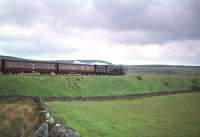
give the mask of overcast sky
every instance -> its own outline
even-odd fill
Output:
[[[53,59],[97,59],[109,61],[118,64],[167,64],[190,65],[200,65],[200,0],[0,0],[0,55],[8,55],[27,58],[44,60]]]

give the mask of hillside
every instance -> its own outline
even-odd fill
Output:
[[[113,64],[109,62],[108,61],[100,60],[44,60],[47,61],[56,63],[60,63],[75,64]],[[4,59],[19,60],[30,60],[32,59],[18,58],[20,57],[6,56],[0,55],[0,59]]]
[[[175,74],[184,74],[188,73],[189,74],[194,73],[192,74],[196,73],[200,75],[200,66],[186,66],[176,65],[178,66],[174,65],[129,65],[128,68],[128,73],[158,73]]]
[[[20,57],[7,56],[0,55],[0,59],[5,59],[18,60],[28,60],[30,59],[18,58]]]
[[[141,81],[135,76],[78,76],[80,75],[74,76],[47,76],[25,75],[0,75],[0,95],[22,95],[45,96],[97,96],[120,95],[124,95],[134,93],[142,93],[162,91],[166,90],[171,91],[175,90],[190,89],[194,82],[199,82],[200,78],[196,78],[196,76],[190,75],[172,75],[170,76],[162,74],[156,75],[145,74]]]

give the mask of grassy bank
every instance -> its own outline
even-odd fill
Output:
[[[17,75],[19,76],[11,75],[0,75],[0,95],[22,95],[45,96],[91,96],[114,95],[123,95],[133,93],[142,93],[159,91],[168,90],[170,91],[175,90],[186,89],[190,89],[192,82],[193,76],[187,75],[165,75],[160,74],[152,75],[148,74],[143,76],[142,80],[138,80],[135,76],[33,76]]]
[[[186,94],[182,94],[176,95],[155,97],[139,99],[135,100],[111,101],[95,102],[91,101],[85,102],[51,102],[47,103],[49,108],[53,113],[57,120],[76,129],[82,136],[87,137],[134,137],[189,137],[199,137],[200,129],[200,93],[188,93]]]

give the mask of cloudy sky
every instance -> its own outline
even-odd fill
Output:
[[[200,0],[0,0],[0,55],[8,55],[27,58],[44,60],[53,59],[95,59],[106,60],[118,64],[168,64],[191,65],[200,65]]]

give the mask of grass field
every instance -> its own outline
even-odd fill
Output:
[[[177,75],[155,74],[145,74],[142,80],[138,80],[135,76],[35,76],[17,75],[19,76],[13,75],[0,75],[0,95],[22,95],[45,96],[86,96],[119,95],[123,95],[133,93],[140,93],[160,91],[166,90],[171,91],[175,90],[190,89],[194,76],[190,75]],[[196,80],[199,81],[200,77]]]
[[[200,137],[200,93],[186,93],[188,94],[171,95],[169,96],[151,97],[141,99],[131,100],[109,101],[95,102],[91,101],[85,102],[51,102],[47,103],[49,107],[56,119],[67,126],[70,126],[74,128],[84,137]]]

